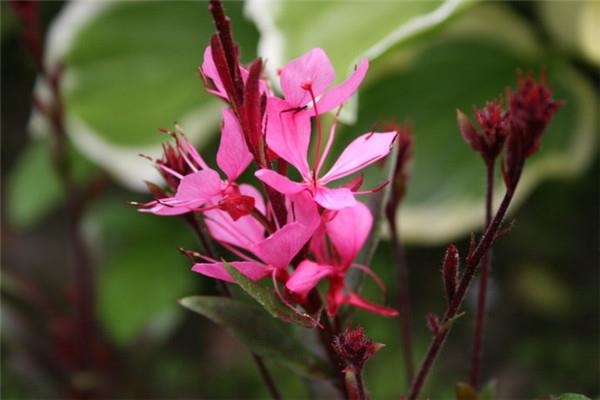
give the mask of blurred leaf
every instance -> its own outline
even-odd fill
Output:
[[[478,400],[479,398],[477,392],[470,384],[462,382],[458,382],[456,385],[456,400]]]
[[[286,322],[294,323],[303,326],[312,328],[315,324],[310,319],[292,311],[281,302],[272,288],[269,288],[251,280],[246,277],[235,268],[226,262],[224,264],[231,275],[243,290],[253,298],[271,315]]]
[[[550,177],[569,177],[577,175],[589,165],[595,150],[598,101],[591,84],[574,69],[562,60],[545,53],[526,23],[499,4],[483,4],[474,7],[439,29],[425,41],[409,46],[398,45],[373,63],[361,95],[361,105],[356,126],[345,128],[345,137],[336,143],[338,152],[343,144],[359,134],[371,131],[374,122],[399,121],[409,118],[413,122],[415,143],[411,175],[406,197],[400,209],[399,223],[404,241],[439,243],[478,228],[484,219],[484,166],[480,158],[463,142],[456,126],[455,107],[467,111],[503,93],[508,85],[515,85],[516,69],[531,70],[538,75],[542,65],[547,65],[549,83],[555,87],[555,97],[566,100],[567,105],[560,110],[547,131],[540,151],[529,160],[513,204],[520,204],[539,182]],[[497,205],[503,194],[500,183],[496,192]]]
[[[46,139],[34,139],[27,145],[18,158],[8,177],[7,192],[7,217],[9,222],[18,229],[23,229],[31,226],[64,201],[64,193],[59,179],[55,172],[51,156],[50,142]],[[72,173],[76,183],[81,183],[86,181],[92,173],[93,169],[89,162],[76,155],[74,151],[70,155]]]
[[[543,1],[535,3],[542,20],[552,37],[558,46],[572,53],[583,56],[587,60],[597,65],[600,65],[600,42],[597,37],[600,37],[600,3],[597,1],[582,1],[572,2],[550,1]]]
[[[74,2],[67,4],[50,29],[47,50],[47,64],[53,65],[63,60],[66,64],[63,88],[64,92],[68,133],[80,151],[110,172],[122,183],[132,188],[144,190],[143,180],[157,175],[137,154],[141,152],[156,157],[160,152],[159,143],[165,140],[165,136],[156,132],[158,128],[171,126],[177,120],[186,130],[189,137],[199,144],[208,142],[220,119],[219,102],[205,92],[196,68],[202,63],[204,50],[214,29],[206,2],[182,2],[160,1],[116,2]],[[255,29],[242,18],[242,3],[230,2],[224,6],[232,18],[235,37],[239,41],[243,60],[248,62],[254,55],[257,35]],[[40,97],[44,97],[45,85],[40,82],[36,89]]]
[[[581,394],[571,393],[564,393],[558,396],[558,400],[591,400],[590,398],[586,396]]]
[[[85,227],[92,237],[90,242],[100,246],[98,253],[103,255],[99,269],[98,284],[98,297],[100,318],[115,341],[122,344],[127,344],[145,328],[150,329],[158,339],[166,337],[177,323],[181,314],[175,305],[178,298],[192,290],[193,283],[198,281],[198,276],[190,271],[189,262],[176,251],[177,246],[193,245],[190,241],[191,235],[181,220],[174,218],[170,219],[139,213],[122,199],[113,198],[97,204],[90,212],[85,221]]]
[[[514,295],[520,298],[520,302],[524,306],[537,313],[549,316],[562,316],[567,315],[571,309],[572,301],[572,294],[568,285],[556,274],[551,266],[545,266],[524,264],[518,266],[514,273],[514,283],[510,286],[514,291]]]
[[[271,77],[276,77],[276,68],[282,67],[289,61],[300,56],[312,48],[319,47],[325,49],[333,64],[339,81],[343,80],[362,56],[373,60],[395,44],[410,39],[419,33],[431,28],[444,21],[460,8],[466,1],[461,0],[407,1],[400,2],[386,1],[371,2],[367,1],[325,1],[308,3],[295,1],[276,2],[272,0],[249,0],[246,8],[247,14],[254,19],[261,33],[259,45],[259,55],[270,61],[267,65]],[[354,117],[355,111],[346,106],[342,112],[351,121]]]
[[[493,400],[496,398],[496,394],[497,380],[493,379],[484,384],[480,391],[479,398],[479,400]]]
[[[272,318],[259,307],[223,297],[197,296],[190,296],[180,300],[180,304],[187,308],[208,318],[217,324],[224,326],[242,341],[249,349],[260,355],[278,362],[286,366],[302,376],[316,378],[326,378],[329,374],[318,358],[305,350],[295,338],[289,327]]]

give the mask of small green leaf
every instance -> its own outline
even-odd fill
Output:
[[[315,326],[314,322],[308,317],[294,312],[281,302],[273,289],[262,285],[251,280],[246,277],[230,264],[223,262],[228,271],[241,288],[253,298],[270,314],[275,318],[288,322],[311,328]]]
[[[496,398],[496,394],[497,380],[493,379],[484,384],[480,391],[479,398],[479,400],[493,400]]]
[[[458,382],[455,387],[456,393],[456,400],[479,400],[478,395],[476,390],[470,384],[462,382]]]
[[[564,393],[558,396],[558,400],[591,400],[590,398],[584,395],[575,393]]]
[[[320,360],[301,345],[290,330],[291,326],[282,323],[272,318],[259,307],[228,298],[205,296],[191,296],[179,300],[180,304],[187,308],[208,318],[218,325],[222,325],[229,330],[252,351],[260,355],[274,360],[286,366],[302,376],[314,378],[326,378],[331,374]]]

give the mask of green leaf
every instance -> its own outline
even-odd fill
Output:
[[[484,384],[480,391],[479,398],[479,400],[494,400],[496,397],[497,380],[493,379]]]
[[[67,4],[51,27],[47,49],[47,64],[54,65],[61,60],[66,63],[63,86],[68,133],[80,151],[111,173],[122,183],[132,188],[143,189],[143,179],[155,177],[147,163],[138,157],[138,152],[156,156],[160,154],[160,144],[167,136],[158,133],[157,128],[170,126],[177,120],[186,130],[188,136],[198,144],[207,143],[218,126],[221,103],[205,92],[197,71],[214,28],[206,2],[137,1],[133,2],[75,2]],[[239,42],[244,62],[252,60],[256,46],[257,34],[253,26],[243,19],[241,2],[229,2],[224,7],[232,19],[235,38]],[[35,90],[43,98],[44,86],[41,82]]]
[[[541,19],[557,46],[569,52],[582,57],[596,65],[600,65],[600,43],[597,38],[600,37],[600,24],[597,23],[600,19],[600,4],[596,1],[564,2],[536,2],[535,6],[539,14]]]
[[[243,342],[249,349],[260,355],[274,360],[291,369],[302,376],[316,378],[327,378],[330,373],[318,358],[301,346],[291,331],[291,326],[283,324],[272,318],[260,308],[254,305],[244,303],[228,298],[204,296],[190,296],[180,300],[180,304],[187,308],[208,318],[217,324],[224,326]]]
[[[542,141],[542,149],[528,160],[514,203],[513,211],[542,180],[552,177],[569,177],[577,175],[589,165],[595,150],[598,102],[592,85],[571,66],[562,60],[546,53],[529,28],[527,23],[498,4],[483,4],[474,7],[429,36],[427,40],[411,46],[397,46],[372,63],[368,78],[361,92],[361,104],[356,125],[345,129],[345,140],[371,130],[374,122],[410,119],[414,127],[415,144],[411,175],[405,200],[400,208],[399,225],[405,242],[441,243],[478,228],[484,219],[484,168],[482,160],[464,143],[456,126],[455,108],[469,112],[474,105],[481,105],[501,94],[508,85],[515,85],[515,70],[520,69],[538,72],[546,64],[550,84],[554,87],[556,97],[567,101],[549,127]],[[497,205],[503,193],[499,173],[496,197]],[[337,142],[339,152],[342,141]]]
[[[34,139],[27,145],[18,158],[8,177],[7,192],[7,219],[16,228],[23,229],[31,226],[64,201],[65,197],[63,188],[55,171],[51,157],[51,149],[48,139]],[[71,168],[76,183],[83,183],[88,179],[93,170],[92,166],[74,152],[70,152]]]
[[[590,398],[586,396],[581,394],[571,393],[564,393],[558,396],[558,400],[591,400]]]
[[[294,312],[281,302],[273,289],[262,285],[247,278],[235,268],[226,262],[224,264],[230,274],[243,290],[253,298],[273,317],[288,322],[311,328],[315,326],[312,320],[308,317]]]
[[[247,4],[247,13],[256,23],[261,33],[259,45],[259,54],[270,62],[266,65],[272,77],[276,77],[276,68],[284,66],[290,60],[298,57],[312,48],[319,47],[325,49],[333,64],[339,81],[343,80],[360,58],[367,57],[372,60],[376,58],[393,45],[409,39],[420,33],[429,29],[446,20],[458,10],[467,1],[413,1],[397,2],[343,1],[301,2],[289,1],[272,4],[267,0],[250,0]],[[351,120],[355,111],[345,108],[342,112]]]
[[[125,198],[109,198],[96,204],[90,211],[84,222],[85,229],[91,236],[89,242],[98,246],[97,253],[102,255],[98,271],[98,293],[99,313],[102,322],[117,343],[126,344],[147,329],[158,340],[167,336],[180,320],[181,314],[176,304],[177,300],[192,289],[194,282],[202,282],[201,277],[191,272],[189,261],[176,250],[176,246],[193,246],[192,236],[179,219],[168,219],[137,212],[134,208],[127,205]]]

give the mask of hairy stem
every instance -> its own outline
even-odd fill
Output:
[[[440,331],[434,336],[423,361],[411,386],[408,399],[413,400],[417,399],[424,384],[451,328],[452,322],[457,315],[464,300],[467,291],[477,271],[479,264],[494,243],[501,224],[505,216],[514,194],[514,190],[507,190],[496,214],[490,225],[488,226],[473,253],[467,257],[465,271],[461,279],[457,290],[449,303],[443,318]]]
[[[390,210],[387,214],[388,223],[392,237],[392,249],[397,272],[398,298],[400,328],[405,375],[407,384],[412,381],[414,374],[414,367],[412,343],[411,312],[410,298],[408,288],[408,274],[406,262],[405,252],[400,240],[398,229],[395,217],[395,210]]]
[[[490,249],[484,256],[482,261],[476,317],[476,322],[473,345],[472,360],[470,381],[472,387],[477,388],[479,379],[480,368],[483,351],[483,340],[485,319],[488,278],[491,266],[491,256],[492,250]],[[492,218],[492,214],[494,186],[494,178],[495,164],[493,160],[486,162],[486,189],[485,212],[485,224],[486,228],[490,225]]]

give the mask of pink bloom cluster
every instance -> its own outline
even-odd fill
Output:
[[[323,168],[335,138],[336,124],[332,126],[325,144],[319,115],[339,107],[356,92],[368,69],[368,61],[364,59],[347,80],[334,87],[335,73],[325,51],[317,48],[290,62],[279,73],[283,99],[274,95],[268,83],[261,77],[262,64],[259,59],[247,70],[229,58],[236,58],[213,37],[199,71],[208,91],[226,102],[229,106],[223,109],[220,143],[216,158],[217,169],[211,167],[181,134],[173,134],[176,146],[166,146],[163,158],[156,163],[173,192],[141,206],[140,211],[161,215],[202,214],[211,238],[236,256],[228,263],[254,282],[270,276],[276,289],[286,304],[306,305],[309,294],[321,280],[328,280],[329,287],[326,297],[326,312],[333,317],[342,304],[349,304],[386,316],[398,315],[394,309],[371,303],[344,285],[346,273],[350,268],[357,268],[368,274],[383,288],[381,282],[369,268],[354,261],[367,239],[373,226],[373,217],[367,207],[356,199],[356,195],[367,194],[377,189],[360,191],[361,175],[335,187],[334,182],[354,174],[388,155],[396,137],[397,132],[367,133],[351,142],[327,171]],[[202,254],[202,260],[193,265],[193,271],[223,281],[234,282],[223,262]],[[257,165],[255,185],[236,182],[253,161]],[[309,149],[312,143],[315,155],[309,161]],[[289,178],[290,166],[298,180]],[[316,135],[311,131],[316,122]]]

